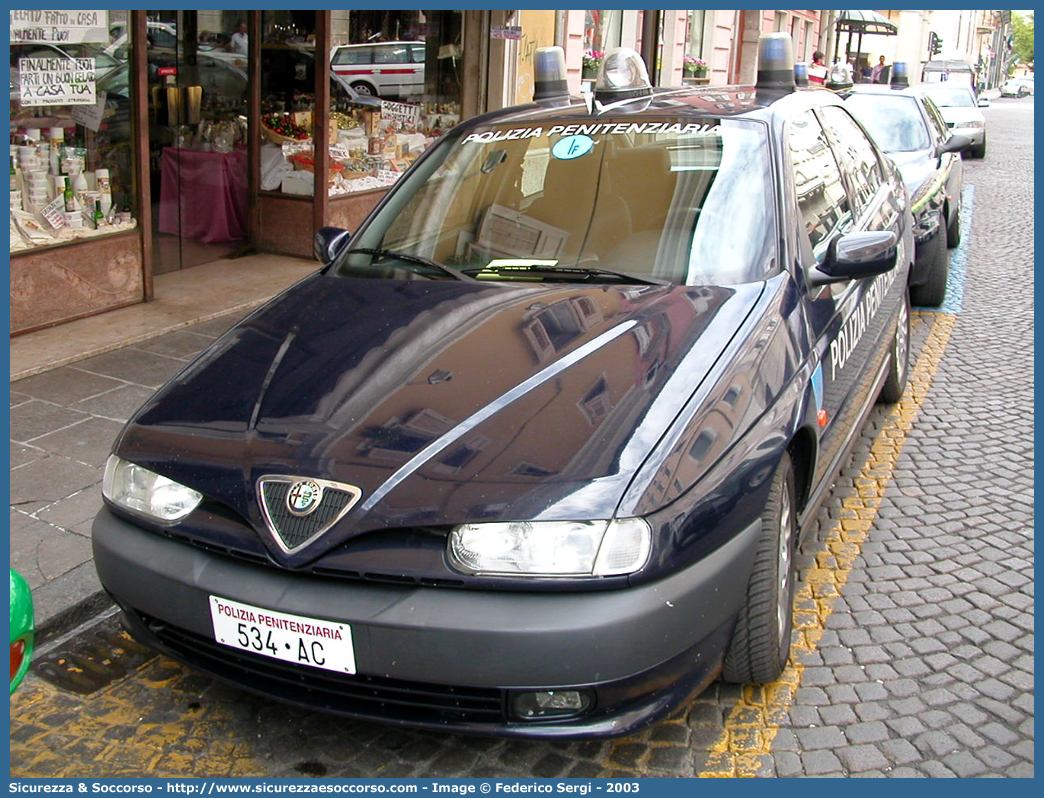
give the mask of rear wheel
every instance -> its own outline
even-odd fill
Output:
[[[782,673],[789,658],[794,586],[794,556],[796,544],[796,525],[793,470],[789,455],[785,453],[772,479],[769,496],[762,514],[761,533],[747,590],[746,602],[740,613],[724,660],[723,680],[734,683],[766,683],[776,680]]]
[[[949,255],[946,245],[946,240],[941,231],[935,237],[930,245],[933,249],[929,271],[926,281],[922,285],[911,286],[910,291],[912,304],[928,307],[937,307],[944,302],[949,264]]]
[[[351,84],[351,88],[355,90],[359,94],[365,96],[376,96],[376,89],[366,82],[358,81]]]
[[[908,293],[904,295],[900,308],[891,350],[888,375],[879,395],[879,402],[892,404],[899,401],[902,397],[907,384],[909,359],[910,319],[909,311],[910,302]]]

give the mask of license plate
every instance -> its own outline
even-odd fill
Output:
[[[237,602],[211,595],[210,608],[215,640],[223,645],[291,663],[349,674],[356,673],[350,625],[343,623],[288,614]]]

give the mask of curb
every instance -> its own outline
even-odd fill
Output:
[[[37,648],[43,647],[72,631],[76,628],[94,619],[116,606],[110,596],[103,590],[99,590],[44,620],[36,629],[36,644]]]

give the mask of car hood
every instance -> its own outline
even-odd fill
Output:
[[[947,124],[953,126],[961,126],[973,122],[985,123],[985,117],[977,108],[955,107],[944,107],[939,109]]]
[[[257,479],[273,474],[324,479],[356,486],[363,494],[355,506],[316,546],[329,548],[359,532],[381,528],[483,521],[570,518],[570,498],[583,488],[586,518],[611,517],[628,482],[747,318],[763,290],[762,284],[727,287],[568,285],[354,279],[316,273],[234,327],[151,399],[125,428],[116,450],[121,456],[192,487],[239,514],[260,530],[264,525],[257,496]]]

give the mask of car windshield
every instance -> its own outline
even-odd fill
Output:
[[[933,88],[923,87],[924,93],[934,101],[937,106],[942,107],[976,107],[976,103],[969,89],[960,88]]]
[[[906,152],[928,149],[931,145],[926,123],[917,106],[917,102],[913,97],[887,94],[854,93],[846,99],[846,103],[882,149],[887,153]]]
[[[478,279],[564,279],[564,272],[589,279],[616,280],[629,275],[645,281],[696,284],[732,284],[762,279],[776,267],[772,259],[776,232],[767,128],[757,121],[711,119],[596,119],[582,121],[493,124],[458,132],[429,155],[400,185],[336,266],[342,274],[404,277],[419,267],[395,261],[390,252],[426,259]],[[419,269],[425,278],[446,279],[445,270]],[[397,274],[381,274],[394,264]]]

